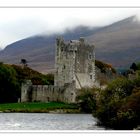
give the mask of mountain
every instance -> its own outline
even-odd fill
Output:
[[[54,63],[55,47],[55,43],[56,37],[61,36],[63,36],[65,40],[75,39],[79,39],[79,37],[84,36],[88,36],[98,29],[98,27],[91,28],[82,26],[79,26],[74,29],[70,30],[66,30],[64,33],[58,34],[54,34],[49,36],[45,35],[38,35],[23,39],[13,43],[7,46],[4,50],[0,51],[0,61],[7,63],[18,64],[20,64],[20,60],[22,59],[26,59],[28,61],[28,65],[32,68],[43,73],[46,73],[53,70],[54,68]]]
[[[38,71],[45,73],[53,70],[54,68],[55,41],[56,37],[60,35],[64,37],[65,40],[75,39],[79,39],[81,36],[86,38],[86,40],[95,45],[96,57],[96,59],[98,59],[105,62],[110,63],[115,67],[128,67],[132,62],[136,61],[140,61],[140,23],[135,15],[127,18],[117,22],[113,23],[110,25],[102,27],[97,27],[91,28],[82,26],[76,27],[77,28],[71,30],[67,30],[63,33],[59,34],[54,34],[49,36],[45,35],[38,35],[23,39],[13,43],[7,46],[4,50],[0,51],[0,61],[4,62],[9,63],[19,64],[21,59],[23,58],[27,60],[29,66]]]
[[[140,54],[139,56],[140,50],[140,23],[136,16],[131,16],[133,17],[130,17],[112,24],[101,29],[97,32],[87,37],[87,40],[95,44],[96,48],[96,58],[105,62],[110,63],[115,67],[127,67],[135,61],[140,61]]]

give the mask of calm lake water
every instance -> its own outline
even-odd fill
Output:
[[[41,113],[0,113],[0,130],[104,130],[104,128],[97,126],[96,125],[96,119],[91,116],[93,115],[89,114],[59,114]]]

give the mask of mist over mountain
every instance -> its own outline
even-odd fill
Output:
[[[23,58],[27,60],[28,61],[28,65],[34,69],[45,73],[54,69],[54,64],[55,46],[55,42],[57,37],[59,36],[63,36],[65,40],[78,39],[82,36],[88,36],[98,29],[98,27],[91,28],[82,26],[80,26],[71,30],[66,30],[65,33],[57,34],[49,35],[51,36],[45,35],[38,35],[23,39],[6,46],[6,48],[0,52],[0,61],[7,63],[16,64],[20,64],[20,60]]]
[[[96,49],[95,48],[96,54],[96,59],[98,59],[111,64],[116,67],[125,67],[129,66],[132,62],[136,61],[140,61],[140,55],[139,57],[140,49],[140,22],[138,21],[136,16],[133,16],[104,27],[96,27],[92,28],[81,26],[75,28],[71,30],[66,30],[65,33],[57,34],[49,35],[51,36],[45,35],[38,35],[23,39],[13,43],[7,46],[4,50],[0,51],[0,61],[7,63],[18,64],[19,64],[21,59],[23,58],[27,60],[28,61],[28,65],[34,69],[44,73],[54,70],[54,65],[55,45],[55,41],[57,36],[63,36],[64,40],[79,39],[80,36],[85,37],[86,40],[95,45]]]
[[[138,20],[136,16],[132,16],[121,21],[114,23],[113,24],[103,28],[99,31],[92,35],[87,37],[88,41],[95,43],[96,49],[96,57],[101,60],[112,64],[113,66],[118,67],[126,67],[130,65],[130,63],[131,63],[135,61],[140,61],[140,55],[139,57],[140,49],[140,23]]]

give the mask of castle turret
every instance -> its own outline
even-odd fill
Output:
[[[21,91],[21,102],[28,102],[32,101],[31,97],[32,97],[31,93],[32,95],[32,84],[31,80],[26,80],[23,84],[22,82]]]
[[[77,47],[72,44],[75,42],[71,41],[68,44],[64,43],[63,39],[62,38],[58,38],[60,39],[57,39],[56,45],[56,49],[55,64],[56,73],[55,74],[55,86],[63,86],[68,83],[72,83],[72,82],[74,79],[75,60],[76,57]]]
[[[89,87],[93,86],[95,81],[95,58],[94,45],[90,45],[86,43],[84,38],[82,37],[78,40],[71,40],[68,42],[66,44],[62,38],[57,39],[56,46],[56,51],[55,66],[56,70],[55,77],[55,86],[64,86],[65,84],[72,83],[74,80],[76,83],[76,87],[78,88],[87,87],[85,86]]]

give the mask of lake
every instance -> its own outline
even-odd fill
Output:
[[[0,113],[0,130],[104,130],[104,128],[97,126],[96,125],[97,120],[90,114],[60,114],[42,113]]]

